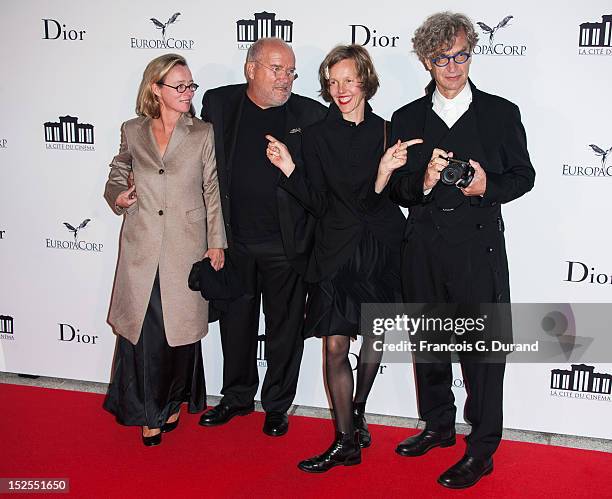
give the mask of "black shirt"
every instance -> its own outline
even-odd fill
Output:
[[[395,251],[399,251],[405,219],[400,209],[385,197],[373,203],[369,202],[370,197],[378,197],[373,190],[380,159],[384,153],[385,121],[374,113],[367,104],[364,121],[357,125],[345,120],[335,104],[331,104],[327,118],[305,130],[303,134],[303,151],[305,171],[296,168],[290,177],[281,176],[280,185],[297,198],[318,220],[315,235],[315,243],[306,274],[306,280],[314,282],[330,277],[340,266],[352,256],[362,236],[364,228],[371,231],[377,239]]]
[[[230,194],[231,204],[232,234],[236,239],[248,242],[257,242],[281,237],[276,197],[276,190],[280,171],[270,163],[265,154],[268,142],[264,135],[270,134],[282,141],[285,127],[285,105],[266,109],[262,109],[245,96],[236,142],[232,169],[231,190]]]

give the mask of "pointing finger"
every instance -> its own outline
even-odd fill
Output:
[[[421,139],[413,139],[402,143],[407,145],[406,146],[406,147],[410,147],[414,145],[423,143],[423,140]]]

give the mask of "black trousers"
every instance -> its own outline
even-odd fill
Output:
[[[265,320],[265,349],[267,368],[261,391],[262,404],[265,411],[287,411],[294,400],[303,350],[303,326],[306,292],[306,286],[301,277],[290,264],[285,255],[282,240],[275,240],[258,243],[248,243],[234,242],[229,249],[228,254],[242,278],[247,294],[231,303],[229,311],[220,318],[220,327],[224,362],[223,375],[222,402],[234,406],[247,406],[253,402],[259,383],[257,360],[260,308],[262,297]]]
[[[402,246],[402,265],[401,270],[403,299],[407,303],[496,303],[500,296],[500,287],[506,288],[507,276],[499,276],[500,269],[506,269],[505,261],[500,265],[499,257],[505,259],[503,248],[493,248],[477,238],[453,245],[435,233],[435,229],[426,235],[412,233]],[[505,357],[499,357],[495,363],[480,362],[466,355],[459,355],[467,394],[464,417],[472,424],[471,434],[466,437],[468,455],[480,458],[490,457],[495,451],[501,440],[503,424],[503,382],[505,367]],[[439,356],[439,362],[415,363],[415,369],[420,417],[426,422],[426,428],[435,431],[443,431],[454,427],[456,411],[451,385],[453,381],[451,359],[449,354]],[[505,288],[501,294],[507,296]]]

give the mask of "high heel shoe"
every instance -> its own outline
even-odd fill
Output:
[[[347,466],[356,465],[361,463],[361,450],[358,440],[358,433],[351,434],[339,432],[336,432],[336,437],[333,443],[324,453],[303,461],[298,464],[298,468],[305,472],[316,473],[326,472],[333,467],[341,465]]]
[[[178,427],[179,421],[179,417],[177,417],[177,419],[173,422],[167,423],[169,422],[164,423],[161,428],[161,432],[164,433],[168,433],[174,430]]]
[[[156,446],[160,444],[162,440],[162,436],[161,432],[151,436],[144,436],[144,434],[142,434],[142,441],[144,445],[148,447],[152,446]]]
[[[371,437],[365,417],[365,403],[353,403],[353,422],[355,430],[359,435],[359,444],[361,448],[368,448],[371,444]]]

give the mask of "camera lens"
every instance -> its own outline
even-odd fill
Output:
[[[442,170],[441,175],[441,180],[444,184],[449,185],[454,185],[458,181],[462,174],[462,170],[459,166],[455,165],[449,165]]]

